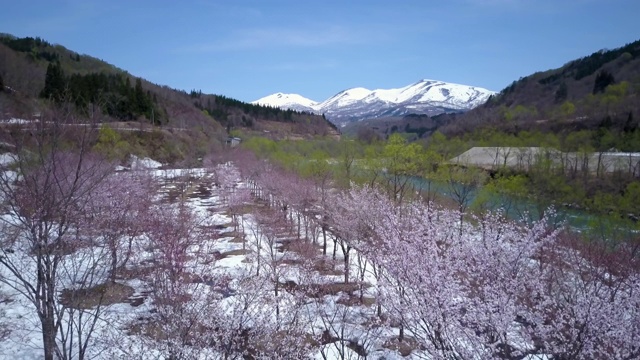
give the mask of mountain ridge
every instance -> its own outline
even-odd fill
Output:
[[[370,90],[362,87],[356,87],[343,90],[321,102],[315,101],[297,94],[276,93],[256,100],[250,103],[299,111],[303,111],[326,115],[328,119],[341,125],[354,121],[387,116],[398,116],[410,114],[420,114],[435,115],[446,112],[457,112],[466,111],[485,103],[495,92],[479,87],[446,82],[438,80],[422,79],[412,84],[398,88]]]

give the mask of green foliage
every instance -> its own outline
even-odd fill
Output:
[[[488,181],[480,190],[472,205],[473,208],[481,211],[486,210],[495,211],[501,209],[508,213],[512,212],[517,209],[517,205],[526,198],[529,192],[527,187],[529,186],[528,178],[524,175],[520,174],[515,174],[501,173]]]
[[[538,113],[537,109],[533,106],[528,107],[523,105],[516,105],[513,109],[502,107],[503,113],[503,117],[508,121],[513,121],[516,119],[528,118],[532,118],[537,117]]]
[[[427,149],[429,149],[440,155],[445,159],[449,159],[461,154],[470,148],[469,144],[464,140],[462,138],[456,137],[449,139],[443,134],[437,130],[428,140],[427,145]]]
[[[561,105],[560,110],[560,112],[561,116],[566,117],[572,116],[575,113],[576,109],[575,105],[571,102],[570,101],[566,101]]]
[[[640,214],[640,181],[634,181],[628,184],[620,201],[621,208],[623,213],[630,214]]]
[[[605,89],[601,91],[601,95],[596,98],[599,100],[601,106],[608,110],[622,101],[628,93],[629,87],[629,83],[625,81],[618,84],[613,84],[607,85]]]
[[[488,177],[487,172],[477,167],[453,164],[442,164],[435,175],[437,180],[445,184],[449,195],[456,203],[460,212],[465,213],[467,209],[472,203],[476,195],[486,182]]]
[[[252,151],[258,156],[262,158],[268,158],[278,150],[278,144],[273,140],[262,137],[252,137],[247,139],[242,142],[242,146]]]
[[[53,51],[51,44],[38,37],[34,38],[30,37],[18,38],[7,35],[0,35],[0,42],[12,49],[16,51],[26,53],[31,60],[37,60],[42,59],[51,62],[55,62],[60,60],[59,54]]]
[[[315,150],[311,155],[308,161],[301,162],[300,170],[299,172],[303,177],[307,178],[311,178],[318,181],[325,181],[329,179],[332,175],[332,169],[329,163],[329,155],[325,152],[321,150]]]
[[[124,160],[129,155],[131,151],[129,143],[121,138],[121,136],[113,129],[109,126],[105,124],[100,128],[97,142],[94,146],[94,151],[102,154],[109,159],[114,160]]]
[[[424,165],[424,149],[417,143],[407,143],[406,139],[398,134],[392,134],[383,149],[382,155],[384,163],[388,173],[392,176],[417,176],[421,175]]]
[[[462,136],[448,139],[442,134],[437,133],[429,144],[428,150],[435,151],[449,159],[460,153],[451,156],[446,145],[453,143],[463,143],[468,148],[476,146],[496,147],[523,146],[541,147],[545,149],[526,167],[514,169],[493,168],[494,174],[479,194],[473,206],[477,209],[494,209],[498,207],[510,208],[513,197],[523,197],[536,208],[535,214],[539,215],[550,205],[562,206],[568,204],[584,209],[589,209],[599,214],[615,212],[627,217],[629,213],[640,217],[640,207],[634,207],[635,199],[635,188],[627,186],[636,181],[634,169],[625,170],[609,173],[596,169],[598,158],[596,151],[606,151],[613,148],[623,151],[640,151],[640,133],[633,119],[627,113],[627,120],[618,127],[604,121],[598,129],[573,131],[558,133],[545,133],[538,131],[521,131],[514,134],[510,134],[491,129],[480,129]],[[441,181],[446,181],[447,176],[454,177],[458,174],[440,173]],[[565,152],[564,158],[571,161],[563,162],[557,150]],[[620,94],[621,89],[614,88],[621,84],[616,84],[611,91]]]
[[[617,49],[605,51],[605,50],[596,52],[587,57],[581,59],[572,63],[569,69],[575,72],[574,78],[578,80],[592,74],[605,64],[623,55],[628,57],[635,58],[640,55],[640,40],[639,40]]]

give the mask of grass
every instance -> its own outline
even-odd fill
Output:
[[[394,337],[390,339],[383,343],[382,347],[391,350],[397,351],[401,356],[405,357],[409,356],[412,352],[420,347],[416,339],[408,336],[405,336],[402,342],[399,341],[398,337]]]
[[[224,252],[220,254],[221,258],[225,258],[231,256],[237,256],[249,254],[251,251],[247,249],[237,249],[225,252]]]
[[[228,241],[231,243],[243,243],[247,241],[240,235],[234,235],[233,239]],[[227,235],[229,234],[224,234]]]
[[[371,297],[364,296],[360,299],[359,295],[350,294],[350,295],[343,297],[337,300],[337,303],[348,306],[357,306],[362,305],[368,307],[372,306],[376,303],[376,299]]]
[[[64,289],[61,294],[60,298],[60,302],[67,307],[78,309],[90,309],[95,307],[127,302],[127,299],[134,294],[134,289],[127,285],[108,282],[88,288],[76,289]]]
[[[153,271],[155,266],[153,262],[149,261],[150,266],[140,266],[132,268],[120,267],[116,271],[117,279],[124,280],[138,279],[143,278],[149,275]],[[143,265],[145,264],[140,264]]]
[[[337,262],[330,259],[322,258],[314,262],[313,266],[313,270],[317,271],[320,275],[327,276],[339,276],[344,274],[343,270],[336,268]]]

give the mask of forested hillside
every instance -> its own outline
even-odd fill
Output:
[[[582,58],[571,61],[559,68],[538,72],[515,81],[489,100],[485,104],[465,113],[442,114],[435,117],[415,116],[381,119],[359,122],[347,128],[344,132],[366,139],[374,137],[386,137],[394,133],[403,134],[407,139],[428,138],[437,130],[450,137],[457,136],[463,137],[473,133],[485,131],[500,132],[517,138],[521,131],[537,131],[563,138],[580,131],[585,145],[596,150],[607,150],[612,148],[625,151],[640,151],[640,142],[636,142],[640,109],[640,40],[612,50],[601,50]]]
[[[188,92],[154,84],[91,56],[79,54],[60,45],[54,45],[40,38],[19,38],[3,33],[0,37],[0,79],[4,90],[0,96],[0,110],[3,118],[19,117],[29,118],[51,104],[72,103],[77,114],[85,117],[104,116],[106,121],[139,121],[165,127],[188,129],[200,129],[208,133],[223,133],[238,128],[271,133],[280,137],[304,137],[318,135],[336,134],[335,128],[321,116],[276,109],[245,103],[219,95],[212,95],[193,90]]]
[[[453,115],[443,131],[449,134],[459,134],[477,127],[493,127],[512,133],[522,130],[535,130],[568,132],[583,129],[592,130],[599,129],[632,132],[637,128],[637,116],[640,110],[639,96],[640,92],[640,40],[634,42],[613,50],[601,50],[579,59],[571,61],[559,68],[535,73],[515,81],[504,89],[497,95],[489,99],[486,104],[462,115]]]

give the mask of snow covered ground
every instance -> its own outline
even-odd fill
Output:
[[[265,233],[256,217],[246,212],[240,215],[239,229],[244,229],[244,244],[241,240],[220,194],[220,189],[212,185],[203,169],[150,170],[163,185],[161,192],[165,197],[177,191],[188,192],[188,206],[200,217],[202,224],[215,229],[217,235],[203,240],[189,249],[192,259],[188,264],[190,271],[210,276],[223,275],[231,279],[226,290],[217,290],[224,294],[217,306],[228,313],[235,309],[243,298],[243,286],[257,269],[259,261],[273,260],[277,265],[273,272],[280,283],[302,284],[306,282],[329,286],[343,282],[342,267],[344,256],[339,246],[335,249],[336,259],[328,262],[333,270],[322,273],[308,268],[297,260],[304,260],[294,251],[272,251],[283,244],[279,241],[292,236],[286,232],[278,233],[274,244]],[[333,291],[319,297],[302,299],[302,304],[286,291],[281,290],[277,303],[282,314],[297,312],[309,337],[319,341],[325,331],[329,339],[315,346],[309,355],[315,359],[362,359],[354,349],[359,348],[367,352],[370,359],[403,359],[396,351],[383,346],[384,342],[398,334],[398,329],[385,325],[375,327],[362,325],[374,318],[375,278],[369,270],[362,274],[362,279],[367,285],[362,294],[370,303],[364,306],[355,301],[359,291]],[[143,270],[153,266],[157,254],[145,236],[138,236],[133,243],[133,251],[126,268],[128,272],[139,276],[119,276],[116,283],[132,288],[131,294],[117,302],[102,306],[87,357],[99,359],[124,358],[154,359],[166,357],[166,350],[160,341],[153,341],[132,329],[154,316],[158,309],[149,295],[152,285]],[[6,281],[0,281],[0,327],[4,326],[9,330],[6,338],[0,341],[0,358],[23,360],[42,358],[42,334],[39,321],[31,303],[21,293],[18,287],[9,286],[15,276],[0,266],[0,276]],[[104,246],[96,245],[66,256],[63,264],[81,273],[96,263],[79,261],[89,257],[109,261],[102,255],[107,250]],[[209,298],[214,286],[193,285],[190,291],[194,303]],[[364,259],[352,250],[349,264],[352,277],[360,273]],[[274,304],[253,303],[253,308],[266,313],[266,321],[274,321]],[[74,279],[62,276],[60,290],[75,287]],[[197,358],[221,358],[216,352],[198,351]],[[146,159],[139,160],[140,167],[153,168],[159,165]],[[181,185],[186,174],[191,178],[191,192]],[[204,253],[212,255],[209,263],[193,260]],[[333,254],[335,244],[330,237],[327,242],[327,254]],[[93,282],[104,283],[108,275],[105,270]],[[263,280],[269,282],[268,266],[261,269]],[[25,272],[34,273],[33,264],[25,260]],[[64,322],[77,321],[65,316]]]

